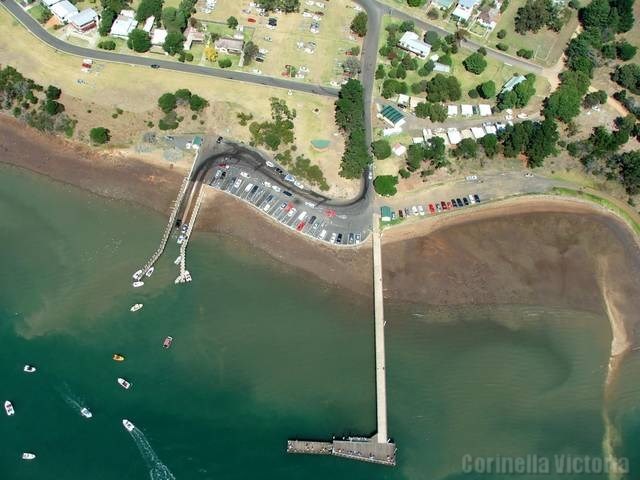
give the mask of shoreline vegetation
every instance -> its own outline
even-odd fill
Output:
[[[468,303],[524,303],[540,301],[544,304],[569,306],[608,314],[612,329],[612,356],[622,355],[633,346],[632,334],[635,322],[629,292],[638,285],[619,285],[617,269],[627,259],[640,271],[638,223],[619,207],[597,195],[564,189],[552,195],[521,196],[487,204],[467,212],[436,217],[430,221],[399,225],[384,232],[386,295],[391,302],[448,305]],[[500,292],[500,275],[489,279],[493,292],[488,296],[472,282],[461,291],[455,277],[467,268],[456,253],[442,248],[440,236],[455,235],[455,230],[518,217],[524,214],[566,215],[575,212],[580,225],[595,219],[615,231],[623,245],[625,257],[632,247],[637,258],[603,259],[591,273],[597,278],[576,291],[546,292],[539,296],[530,287]],[[3,116],[0,121],[1,162],[28,170],[108,198],[129,201],[163,214],[167,213],[182,179],[183,171],[168,164],[94,152],[85,147],[29,129],[16,120]],[[314,242],[274,225],[249,206],[218,192],[209,191],[197,228],[222,235],[241,251],[252,252],[255,247],[287,267],[315,276],[324,282],[345,288],[364,298],[370,297],[371,271],[370,247],[368,243],[358,248],[334,248]],[[439,261],[447,261],[446,267],[436,262],[423,270],[415,270],[425,266],[410,255],[417,255],[419,261],[434,253],[424,249],[427,242],[435,242]],[[427,295],[417,284],[415,274],[426,277],[423,284],[432,289]],[[590,290],[597,289],[601,297],[582,299],[593,296]],[[433,287],[443,281],[443,288]],[[422,246],[416,250],[415,242]]]

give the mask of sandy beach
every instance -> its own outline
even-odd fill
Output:
[[[619,354],[631,346],[637,321],[634,312],[640,311],[640,253],[634,236],[622,221],[595,206],[575,200],[527,197],[514,199],[467,211],[461,214],[436,217],[387,230],[383,236],[385,295],[390,302],[426,305],[491,304],[525,304],[575,308],[610,316],[614,333],[613,354]],[[168,213],[184,173],[161,163],[116,155],[101,154],[31,130],[11,119],[1,118],[0,124],[1,161],[45,175],[107,197],[131,201],[163,214]],[[305,238],[277,225],[248,205],[210,189],[196,228],[224,236],[239,252],[248,249],[266,253],[283,269],[292,268],[353,292],[362,301],[371,296],[371,251],[369,242],[359,248],[333,248]]]

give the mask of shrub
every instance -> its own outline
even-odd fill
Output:
[[[221,68],[227,68],[231,67],[232,63],[231,59],[230,59],[226,57],[219,60],[218,63]]]
[[[379,195],[386,196],[391,196],[396,194],[397,190],[396,186],[398,182],[397,176],[387,175],[383,175],[381,176],[377,176],[374,181],[374,186],[375,190]]]
[[[379,139],[381,140],[374,141],[371,146],[372,146],[372,150],[375,157],[380,160],[388,158],[392,154],[390,145],[388,141],[384,139]]]
[[[177,102],[176,96],[171,93],[164,93],[158,100],[158,104],[161,109],[165,114],[171,111],[176,108]]]
[[[496,46],[497,49],[502,51],[506,51],[509,49],[509,45],[508,45],[504,43],[498,43]]]
[[[360,37],[364,37],[367,32],[367,14],[364,12],[359,12],[354,18],[352,22],[350,27],[353,32]]]
[[[528,59],[529,59],[533,58],[534,54],[534,51],[529,49],[520,49],[516,52],[517,56],[519,56]]]
[[[93,143],[98,145],[107,143],[110,139],[110,133],[108,129],[103,127],[96,127],[91,129],[89,134],[90,138]]]
[[[96,46],[100,49],[109,50],[115,50],[116,46],[116,45],[115,41],[111,40],[103,40],[105,41],[100,41]]]
[[[481,53],[476,52],[468,56],[463,62],[463,64],[466,70],[477,75],[481,74],[485,70],[487,66],[487,62],[484,57]]]
[[[127,46],[131,49],[137,52],[145,52],[149,50],[151,46],[151,42],[149,34],[145,31],[137,28],[130,32],[127,42]]]
[[[507,34],[506,30],[502,29],[501,30],[497,32],[497,38],[502,39],[504,39],[505,38]]]

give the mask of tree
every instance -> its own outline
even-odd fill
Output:
[[[143,22],[149,17],[153,16],[159,20],[162,14],[162,10],[163,0],[142,0],[140,3],[136,12],[136,17],[135,17],[138,22]]]
[[[534,51],[530,49],[526,49],[522,48],[522,49],[517,50],[516,55],[524,58],[529,59],[533,58],[534,54]]]
[[[160,96],[158,100],[158,104],[161,109],[165,114],[175,109],[177,105],[177,100],[175,95],[171,93],[166,93]]]
[[[223,68],[227,68],[231,67],[232,63],[231,59],[227,57],[223,57],[225,58],[221,58],[218,62],[219,67],[225,69]]]
[[[259,48],[256,44],[249,40],[245,45],[244,50],[244,64],[248,66],[259,53]]]
[[[431,102],[441,102],[449,100],[456,101],[460,99],[461,95],[461,85],[457,78],[453,76],[447,76],[437,73],[432,79],[428,81],[426,90],[427,94],[427,99]]]
[[[501,29],[501,30],[497,32],[497,38],[502,39],[504,39],[507,35],[507,31],[505,29]]]
[[[444,122],[447,117],[447,109],[442,104],[436,103],[421,102],[416,105],[415,112],[416,116],[420,118],[429,118],[433,123],[440,122]]]
[[[417,72],[419,76],[425,77],[431,74],[433,71],[435,67],[435,62],[431,60],[429,60],[420,68],[419,68]]]
[[[506,51],[509,49],[509,45],[501,42],[501,43],[496,44],[496,48],[501,51]]]
[[[498,140],[496,134],[488,134],[478,140],[478,142],[483,148],[485,155],[489,158],[493,158],[497,152],[498,154]]]
[[[116,45],[115,41],[111,40],[106,40],[98,42],[97,47],[101,49],[108,50],[115,50],[116,46]]]
[[[589,93],[585,96],[583,100],[583,104],[584,108],[591,108],[597,105],[606,103],[607,99],[607,95],[605,91],[601,90]]]
[[[528,74],[523,82],[519,83],[510,92],[501,92],[498,96],[498,109],[503,110],[509,108],[521,108],[527,105],[529,101],[535,94],[535,76],[532,74]]]
[[[44,111],[49,115],[53,116],[64,111],[65,109],[64,105],[56,101],[57,100],[48,99],[44,104]]]
[[[286,13],[290,13],[299,10],[299,0],[259,0],[257,3],[263,8],[267,11],[273,11],[277,9],[285,12]]]
[[[477,144],[475,140],[471,138],[466,138],[461,140],[458,144],[456,148],[453,152],[454,156],[467,159],[470,158],[475,158],[477,154]]]
[[[184,35],[179,31],[170,31],[167,35],[163,44],[163,50],[173,56],[174,55],[183,51]]]
[[[372,150],[375,157],[380,160],[388,158],[392,154],[390,145],[388,141],[384,139],[379,139],[381,140],[374,141],[371,146],[372,146]]]
[[[360,62],[357,57],[349,56],[343,61],[342,65],[343,71],[347,74],[351,75],[355,75],[359,74],[361,70],[361,66]]]
[[[463,62],[463,64],[466,70],[477,75],[481,74],[485,70],[487,66],[487,62],[482,54],[475,52],[467,57]]]
[[[52,85],[49,85],[45,91],[45,95],[47,99],[56,100],[60,98],[62,92],[61,89]]]
[[[174,7],[165,7],[162,11],[162,22],[168,32],[174,31],[178,31],[182,32],[186,27],[187,22],[187,18],[183,11],[179,10]]]
[[[91,129],[89,134],[91,141],[95,144],[99,145],[107,143],[110,139],[110,132],[107,128],[101,127],[96,127]]]
[[[626,152],[616,156],[613,158],[611,163],[617,168],[623,184],[625,187],[629,195],[637,195],[640,191],[640,151],[636,150],[634,151]]]
[[[380,80],[385,78],[386,74],[385,68],[383,64],[379,64],[376,70],[375,74],[375,78],[376,80]]]
[[[518,9],[516,15],[514,22],[516,32],[523,35],[530,31],[536,33],[544,26],[548,26],[555,16],[555,9],[552,0],[527,0],[524,6]]]
[[[367,32],[367,20],[368,20],[366,12],[359,12],[354,18],[351,24],[351,29],[354,33],[360,37],[364,37]]]
[[[192,95],[191,91],[188,89],[177,89],[174,95],[176,99],[176,103],[180,105],[185,105],[189,103],[191,99]]]
[[[99,28],[99,34],[104,37],[108,35],[112,27],[114,21],[118,14],[113,10],[108,8],[104,8],[101,13],[101,20]]]
[[[612,79],[620,85],[625,88],[636,94],[640,94],[640,66],[636,64],[624,64],[617,67],[612,76]]]
[[[229,16],[226,22],[228,27],[233,30],[234,30],[237,28],[238,24],[238,20],[233,16]]]
[[[560,87],[547,98],[545,103],[544,114],[546,118],[557,118],[565,123],[569,122],[580,113],[580,109],[582,98],[582,94],[573,87]]]
[[[424,38],[425,43],[427,43],[432,46],[432,51],[436,51],[440,48],[441,42],[441,41],[440,37],[438,33],[430,30],[425,33]]]
[[[397,189],[398,177],[391,175],[382,175],[376,177],[374,181],[374,186],[375,190],[379,195],[386,196],[392,196],[397,193]]]
[[[149,34],[145,31],[137,28],[130,32],[127,43],[128,47],[133,50],[137,52],[145,52],[149,50],[151,46],[151,42]]]
[[[637,51],[636,47],[625,41],[616,43],[616,53],[618,58],[623,61],[628,61],[632,59],[635,55]]]
[[[478,92],[483,98],[488,99],[494,97],[496,94],[496,86],[494,80],[490,80],[483,83],[478,86]]]

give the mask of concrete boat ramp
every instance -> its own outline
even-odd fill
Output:
[[[287,453],[329,455],[391,466],[396,466],[396,448],[394,443],[386,442],[379,443],[376,437],[369,438],[355,437],[349,437],[342,439],[335,439],[330,442],[311,441],[301,440],[289,440],[287,443]]]

